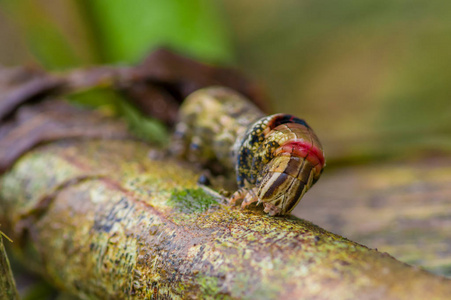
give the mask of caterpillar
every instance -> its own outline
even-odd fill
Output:
[[[187,97],[180,109],[179,121],[176,125],[170,149],[172,153],[189,161],[199,163],[205,166],[220,165],[224,172],[235,173],[238,190],[228,199],[231,205],[241,204],[242,209],[254,203],[263,204],[265,212],[272,216],[289,214],[299,202],[308,189],[318,180],[325,166],[324,152],[317,136],[305,121],[294,116],[286,114],[278,114],[266,116],[248,100],[233,90],[223,87],[210,87],[196,91]]]

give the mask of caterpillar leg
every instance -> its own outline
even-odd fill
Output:
[[[244,199],[246,195],[248,190],[245,188],[241,188],[232,194],[232,196],[228,199],[228,203],[232,206],[234,206],[240,203]]]
[[[271,216],[279,215],[281,213],[282,209],[279,207],[278,207],[271,203],[267,202],[268,203],[263,203],[264,207],[264,212],[268,213]]]
[[[241,207],[244,208],[255,202],[261,203],[260,202],[258,197],[256,194],[256,188],[251,189],[245,188],[239,188],[229,199],[229,204],[233,206],[238,205],[241,201]]]

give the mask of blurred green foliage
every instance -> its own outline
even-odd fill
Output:
[[[234,38],[238,65],[259,80],[272,95],[275,112],[290,112],[306,119],[321,138],[328,157],[329,168],[336,162],[358,162],[383,158],[415,156],[451,152],[451,86],[447,83],[451,78],[451,2],[445,0],[431,1],[409,0],[357,0],[333,1],[329,0],[273,1],[242,0],[214,1],[203,0],[181,1],[137,0],[133,1],[113,0],[67,0],[63,1],[41,0],[0,0],[0,4],[12,22],[19,24],[31,51],[38,62],[51,69],[61,69],[98,63],[135,63],[156,46],[168,46],[202,61],[224,64],[235,60],[230,37]],[[129,119],[143,119],[134,111]],[[128,114],[132,109],[120,112]]]
[[[231,61],[231,51],[226,32],[223,26],[221,16],[218,12],[215,1],[203,0],[179,1],[144,0],[124,1],[84,0],[83,5],[91,22],[103,58],[108,62],[122,61],[133,62],[145,56],[153,47],[166,46],[194,56],[200,60],[218,62]]]
[[[41,0],[2,0],[0,3],[20,26],[32,52],[46,68],[57,69],[100,63],[121,62],[134,63],[140,60],[152,49],[159,46],[167,46],[205,61],[216,62],[230,62],[232,58],[231,47],[216,1],[202,0],[179,1],[175,0],[136,0],[132,1],[112,0],[67,0],[63,1]]]
[[[49,1],[19,0],[3,0],[0,3],[14,23],[19,26],[21,32],[30,51],[38,62],[48,69],[61,69],[95,63],[98,61],[97,52],[93,44],[93,40],[86,29],[86,21],[84,20],[76,1],[59,1],[55,2]]]
[[[321,138],[331,167],[336,160],[357,161],[387,157],[403,157],[451,152],[451,85],[447,82],[451,81],[451,2],[444,0],[439,1],[401,0],[371,0],[319,1],[313,0],[291,1],[261,1],[258,6],[254,0],[224,1],[230,17],[230,22],[239,50],[239,64],[262,81],[272,94],[276,112],[291,112],[306,119]],[[245,18],[235,12],[253,10]]]
[[[137,63],[156,47],[166,46],[207,62],[226,63],[232,60],[231,46],[215,1],[203,0],[180,1],[176,0],[136,0],[132,1],[114,0],[86,0],[82,1],[72,0],[61,1],[43,0],[4,0],[0,3],[20,26],[31,51],[41,65],[48,69],[58,70],[101,63]],[[113,106],[129,123],[132,130],[142,138],[163,144],[169,138],[166,130],[158,121],[145,118],[140,112],[114,94],[107,91],[94,90],[71,96],[72,101],[97,107],[107,105]]]

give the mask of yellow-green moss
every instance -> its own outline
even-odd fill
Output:
[[[201,188],[195,189],[174,189],[168,201],[168,204],[180,212],[187,213],[200,213],[204,212],[214,205],[218,205],[218,202],[215,198],[208,194]]]

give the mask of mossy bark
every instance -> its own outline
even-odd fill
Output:
[[[409,160],[386,161],[373,164],[344,166],[333,170],[329,169],[323,174],[320,184],[311,190],[293,212],[296,216],[307,219],[324,228],[371,247],[377,247],[380,251],[387,252],[405,263],[420,266],[436,274],[451,277],[451,158],[444,156],[430,156]]]
[[[451,296],[451,281],[397,261],[386,253],[382,253],[333,234],[307,221],[293,217],[268,217],[260,212],[228,207],[196,185],[198,175],[191,168],[169,158],[162,158],[159,152],[142,143],[130,140],[124,141],[101,140],[97,141],[63,141],[42,146],[21,158],[11,171],[3,175],[0,182],[0,222],[6,224],[7,233],[17,240],[23,259],[34,269],[39,271],[58,287],[84,298],[168,298],[295,299],[299,298],[368,299],[445,299]]]

